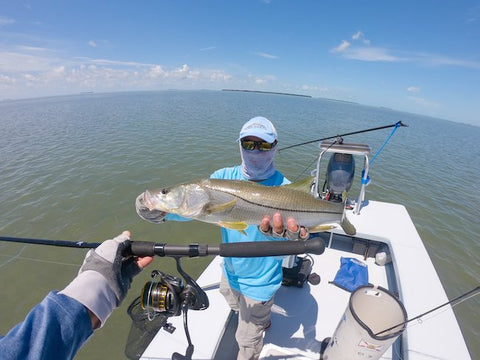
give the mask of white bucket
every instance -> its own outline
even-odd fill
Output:
[[[375,287],[369,285],[359,287],[351,294],[348,306],[332,337],[323,352],[321,359],[326,360],[361,360],[365,359],[374,360],[379,359],[405,329],[407,319],[407,315],[403,304],[387,290],[380,287]]]

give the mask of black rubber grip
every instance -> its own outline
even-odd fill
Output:
[[[269,256],[292,255],[307,253],[318,254],[323,254],[325,247],[322,239],[313,239],[312,240],[302,241],[275,241],[253,242],[230,243],[226,244],[220,244],[220,251],[219,255],[223,257],[258,257]]]
[[[255,257],[272,256],[293,255],[306,253],[317,254],[323,254],[325,247],[322,239],[313,239],[305,241],[274,241],[252,242],[230,243],[223,243],[219,245],[201,245],[197,244],[183,245],[156,244],[151,242],[139,241],[131,241],[131,245],[130,252],[127,251],[125,255],[146,256],[186,256],[190,257],[214,255],[219,255],[223,257]]]
[[[142,257],[147,256],[152,256],[156,255],[155,252],[155,248],[156,244],[152,242],[142,241],[131,241],[131,245],[130,252],[128,255],[133,255]]]

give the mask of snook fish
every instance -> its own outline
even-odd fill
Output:
[[[167,188],[156,190],[147,190],[136,198],[137,213],[144,219],[155,222],[155,218],[163,212],[178,214],[183,217],[216,224],[223,227],[243,232],[250,225],[258,225],[266,214],[271,216],[276,212],[280,212],[285,222],[288,217],[294,217],[299,225],[305,226],[311,233],[325,231],[333,228],[332,223],[340,224],[346,234],[353,235],[357,232],[354,227],[345,216],[345,198],[343,203],[337,203],[315,198],[310,192],[311,177],[296,183],[280,186],[266,186],[250,181],[215,179],[208,178],[181,184]]]

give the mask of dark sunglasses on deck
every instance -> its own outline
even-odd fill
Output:
[[[259,151],[269,151],[273,149],[276,145],[277,144],[277,140],[276,140],[272,143],[267,142],[263,141],[259,141],[247,140],[241,139],[241,144],[242,148],[249,151],[253,151],[256,147]]]

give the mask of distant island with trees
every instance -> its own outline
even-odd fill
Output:
[[[252,90],[232,89],[222,89],[222,91],[242,92],[261,93],[270,94],[283,95],[294,96],[311,98],[313,97],[309,95],[297,94],[292,93],[276,92],[266,91]]]

